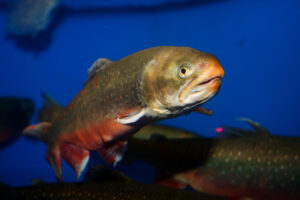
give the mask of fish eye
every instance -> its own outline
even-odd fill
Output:
[[[188,76],[189,74],[189,68],[185,63],[183,66],[182,64],[179,68],[179,69],[178,73],[179,77],[184,78]]]

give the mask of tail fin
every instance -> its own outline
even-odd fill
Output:
[[[43,141],[44,141],[44,137],[46,133],[47,133],[49,128],[51,125],[51,123],[47,122],[42,122],[35,125],[31,125],[26,128],[22,131],[22,135],[23,134],[27,136],[32,136],[42,140]]]

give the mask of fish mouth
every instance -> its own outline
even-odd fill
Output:
[[[195,86],[191,91],[191,93],[195,93],[200,92],[204,90],[218,90],[220,85],[221,85],[221,82],[222,76],[218,75],[217,76],[213,76],[215,77],[209,79],[205,81],[203,81]]]
[[[220,75],[216,75],[218,76],[214,76],[214,77],[202,82],[198,84],[199,85],[197,86],[206,84],[216,79],[222,79],[222,76]]]
[[[221,81],[222,77],[221,75],[216,75],[211,78],[201,82],[195,85],[189,91],[186,91],[186,96],[185,94],[182,100],[181,98],[181,102],[184,104],[193,105],[199,105],[207,101],[213,97],[217,92],[219,89],[221,85]]]

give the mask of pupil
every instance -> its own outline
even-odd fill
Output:
[[[185,74],[186,73],[186,69],[182,68],[181,71],[182,74]]]

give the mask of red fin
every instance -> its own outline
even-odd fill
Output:
[[[47,122],[41,122],[36,125],[32,125],[25,128],[22,132],[22,134],[30,136],[33,136],[38,138],[42,140],[43,140],[43,137],[46,133],[47,135],[48,130],[51,125],[51,123]]]
[[[62,155],[66,162],[72,167],[76,174],[78,180],[82,172],[85,168],[88,162],[89,158],[89,151],[78,147],[78,146],[75,145],[70,143],[65,143],[60,146],[60,147]]]
[[[127,148],[127,141],[120,141],[113,144],[113,145],[107,148],[100,149],[99,152],[101,156],[105,161],[108,164],[114,163],[114,167],[122,158]]]
[[[172,178],[171,176],[167,175],[161,171],[156,169],[154,173],[154,183],[159,185],[171,187],[179,189],[182,189],[186,187],[186,184],[183,183]]]

